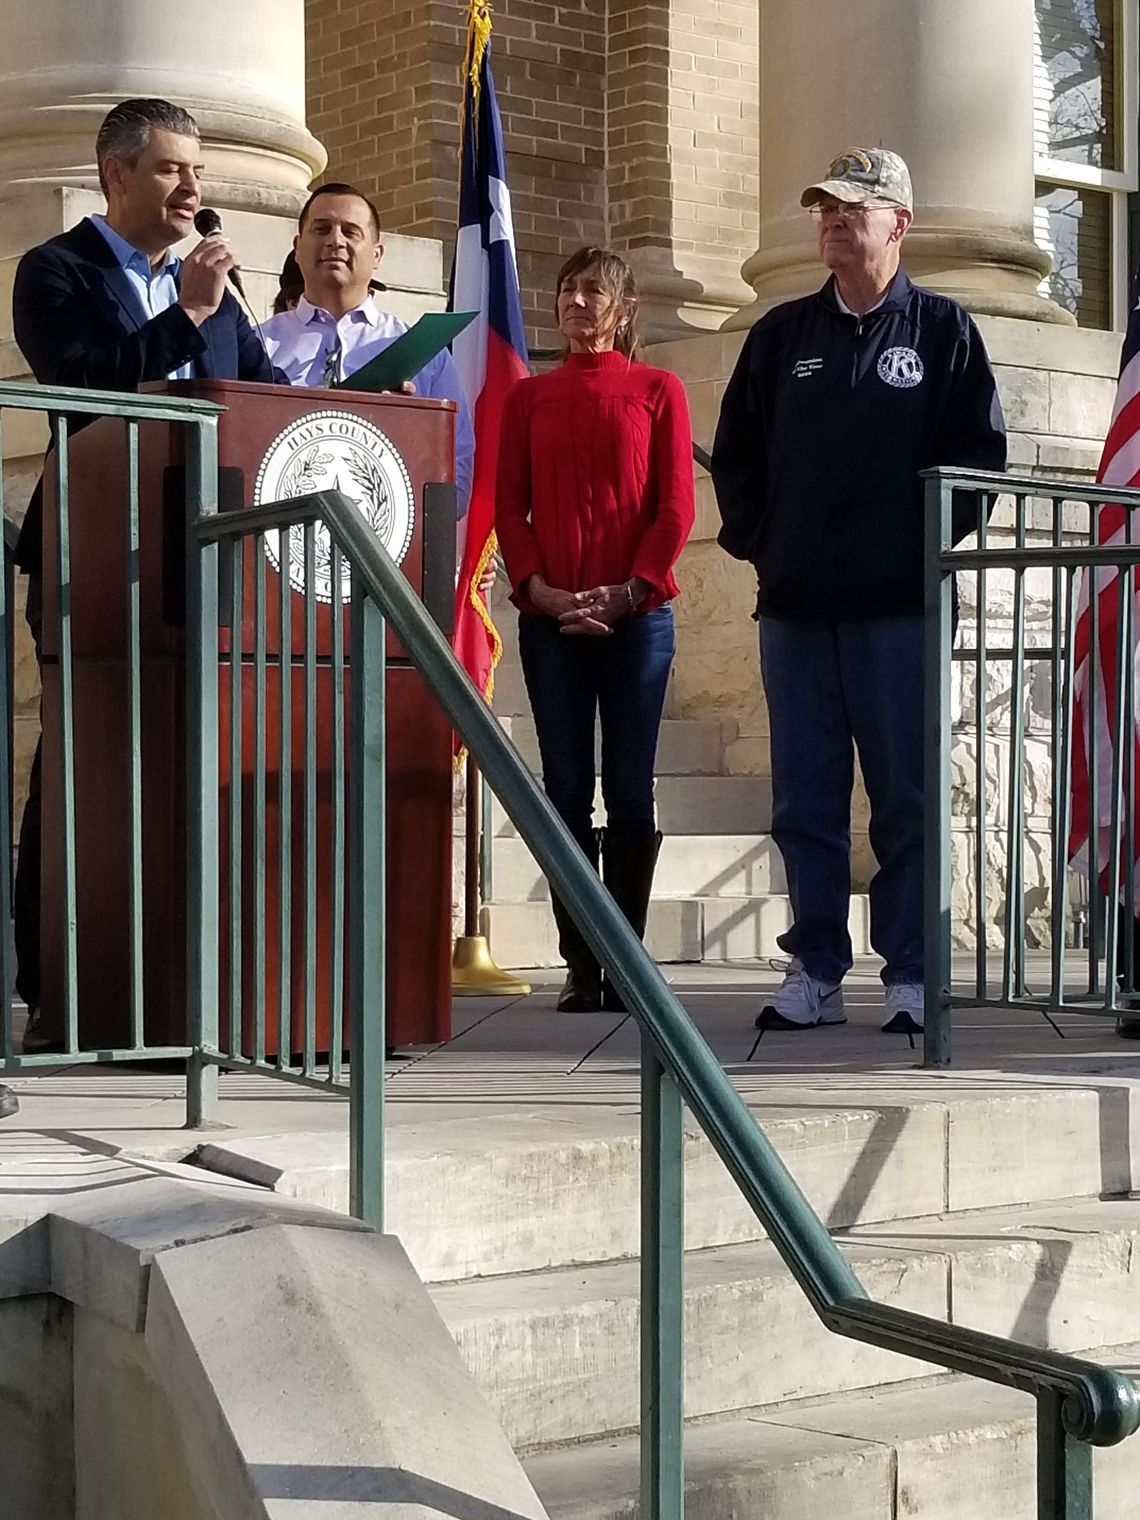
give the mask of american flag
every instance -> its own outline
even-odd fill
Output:
[[[1109,884],[1108,878],[1113,840],[1112,750],[1116,734],[1119,620],[1121,605],[1120,570],[1101,566],[1083,576],[1075,633],[1074,656],[1075,663],[1071,817],[1069,856],[1073,866],[1087,876],[1094,868],[1110,901],[1118,895],[1124,883]],[[1121,369],[1114,409],[1097,476],[1098,484],[1113,487],[1140,487],[1140,301],[1131,314],[1122,352]],[[1111,503],[1098,509],[1097,536],[1100,545],[1115,545],[1126,541],[1126,508]],[[1140,724],[1140,653],[1135,642],[1140,636],[1140,572],[1133,568],[1131,578],[1133,644],[1131,677],[1137,694],[1133,711]],[[1140,904],[1140,801],[1138,797],[1131,853],[1126,840],[1122,840],[1122,870],[1131,859],[1136,887],[1136,901]],[[1091,725],[1096,725],[1097,803],[1095,867],[1090,842],[1092,832],[1089,757]],[[1097,689],[1092,689],[1091,647],[1093,632],[1091,605],[1094,584],[1099,606]],[[1136,777],[1140,777],[1140,743],[1134,730],[1131,738],[1137,757]],[[1132,540],[1140,544],[1140,524],[1134,520]],[[1124,807],[1118,814],[1124,829]]]
[[[494,498],[500,425],[504,399],[512,384],[529,372],[501,124],[490,63],[491,10],[484,0],[473,0],[469,13],[464,78],[458,234],[451,279],[450,306],[455,311],[478,311],[479,317],[454,341],[453,354],[473,416],[476,445],[473,482],[457,591],[454,646],[458,658],[484,696],[489,699],[501,645],[478,584],[495,549]]]

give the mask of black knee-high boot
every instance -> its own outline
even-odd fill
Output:
[[[602,851],[603,879],[612,896],[638,937],[644,939],[648,909],[655,869],[662,842],[661,832],[627,833],[608,827],[604,832]],[[625,1012],[625,1004],[617,988],[607,976],[602,989],[603,1007],[608,1011]]]
[[[556,1004],[558,1012],[598,1012],[602,1006],[601,968],[565,906],[552,891],[552,907],[559,935],[559,951],[567,967],[567,977]],[[594,869],[598,868],[600,831],[591,830],[587,838],[578,841]]]

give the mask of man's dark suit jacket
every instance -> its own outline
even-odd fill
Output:
[[[74,228],[27,252],[18,265],[13,294],[14,336],[35,377],[41,384],[133,392],[146,382],[163,380],[174,370],[189,362],[195,377],[271,382],[276,378],[264,348],[229,290],[217,311],[198,328],[178,305],[144,321],[135,292],[100,230],[87,218]],[[42,558],[42,483],[36,484],[15,552],[15,563],[24,571],[39,571]],[[83,424],[76,417],[71,430]]]

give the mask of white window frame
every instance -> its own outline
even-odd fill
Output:
[[[1110,318],[1113,330],[1122,330],[1127,324],[1130,305],[1129,279],[1128,196],[1140,190],[1140,130],[1137,123],[1140,110],[1140,9],[1134,0],[1114,0],[1115,113],[1114,140],[1119,145],[1122,168],[1109,171],[1035,153],[1034,172],[1036,183],[1057,187],[1085,188],[1110,193]]]

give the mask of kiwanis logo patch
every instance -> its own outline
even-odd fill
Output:
[[[909,347],[894,347],[884,351],[879,358],[877,366],[877,373],[884,382],[895,388],[913,388],[920,384],[924,375],[923,363],[916,351]]]
[[[271,443],[258,469],[254,490],[255,506],[336,488],[353,500],[397,566],[410,548],[415,522],[415,498],[406,464],[387,436],[367,420],[350,412],[325,410],[310,412],[289,425]],[[274,529],[265,534],[265,553],[275,570],[287,559],[290,584],[299,592],[305,591],[305,535],[302,526],[290,529],[287,549],[281,542],[282,534]],[[332,602],[334,595],[331,539],[324,523],[317,525],[314,549],[314,591],[319,602]],[[340,600],[347,601],[351,594],[351,569],[343,558],[340,567]]]

